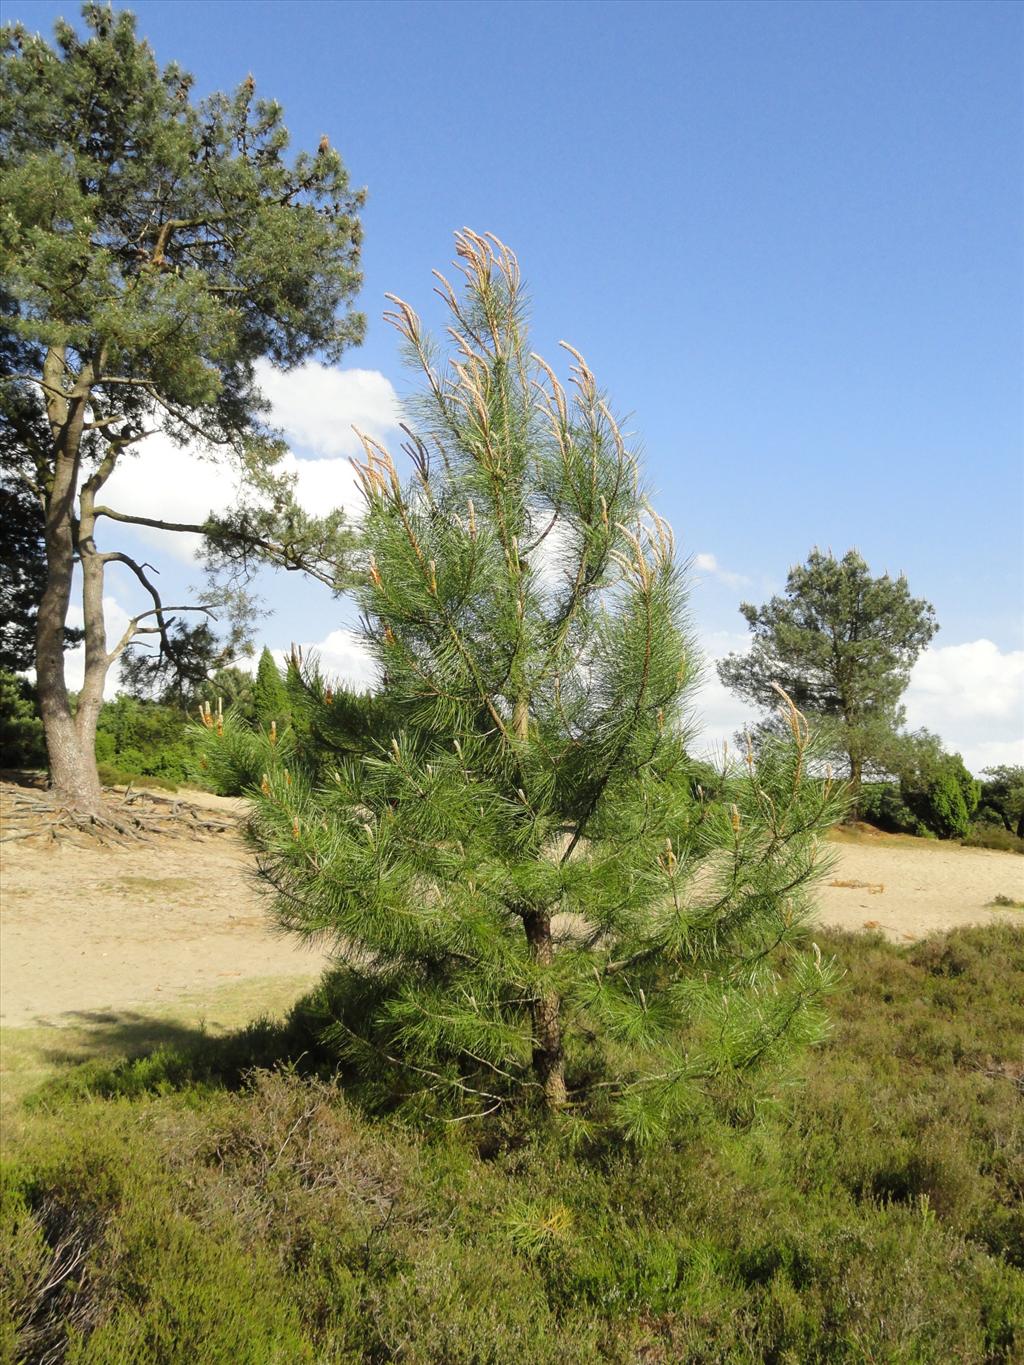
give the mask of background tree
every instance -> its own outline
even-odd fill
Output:
[[[42,506],[24,484],[20,452],[7,449],[5,438],[9,433],[0,413],[0,669],[18,672],[31,668],[34,662],[38,607],[46,584],[45,524]],[[65,627],[64,645],[69,648],[80,642],[83,632]]]
[[[45,748],[42,726],[37,714],[31,684],[4,669],[0,669],[0,763],[5,769],[39,768],[45,761]]]
[[[290,715],[291,706],[288,692],[280,670],[269,649],[264,647],[259,660],[253,695],[253,703],[257,721],[268,731],[273,722],[282,727]]]
[[[96,813],[101,797],[92,744],[106,673],[118,654],[139,634],[154,636],[164,654],[174,653],[173,612],[210,609],[163,604],[147,565],[97,543],[103,521],[206,532],[215,557],[244,571],[258,555],[337,584],[350,541],[339,515],[319,522],[304,516],[276,467],[284,446],[266,426],[266,407],[253,381],[258,358],[286,368],[317,352],[330,361],[363,334],[363,318],[346,310],[358,286],[361,193],[351,192],[341,159],[323,138],[317,153],[286,157],[288,138],[278,104],[256,99],[251,75],[234,92],[191,101],[192,78],[173,64],[160,71],[148,46],[137,39],[133,15],[87,3],[84,41],[67,22],[56,25],[56,50],[18,25],[3,28],[0,73],[0,263],[4,284],[6,382],[1,386],[5,445],[19,449],[24,483],[43,510],[47,576],[38,611],[35,660],[54,790],[67,806]],[[101,493],[115,466],[156,429],[235,465],[247,490],[238,510],[195,527],[166,523],[103,505]],[[149,603],[112,647],[106,641],[102,608],[105,569],[115,562],[133,574]],[[86,657],[83,688],[73,714],[64,677],[64,633],[76,566],[81,572]]]
[[[250,721],[255,718],[254,679],[251,673],[236,665],[230,665],[216,670],[204,682],[190,701],[187,710],[191,713],[198,703],[208,703],[216,709],[232,708],[241,719]]]
[[[263,874],[277,891],[281,925],[335,943],[346,964],[326,1006],[332,1041],[376,1093],[422,1105],[436,1094],[490,1112],[512,1094],[537,1094],[549,1110],[606,1111],[635,1139],[651,1138],[696,1103],[702,1088],[765,1064],[819,1031],[818,1003],[832,982],[829,966],[795,948],[817,865],[817,837],[843,808],[831,786],[808,779],[807,729],[790,707],[791,738],[723,775],[716,800],[695,783],[681,719],[696,666],[682,616],[682,586],[669,529],[647,505],[636,463],[588,367],[574,349],[572,400],[547,364],[529,353],[518,265],[507,247],[467,231],[456,237],[466,287],[458,294],[442,276],[455,352],[446,368],[408,304],[390,314],[427,384],[408,452],[415,474],[404,486],[388,452],[368,438],[362,466],[368,572],[358,594],[392,722],[367,752],[324,752],[312,773],[299,752],[213,725],[206,746],[215,759],[238,743],[259,748],[262,776],[253,819]],[[314,673],[304,696],[324,735],[338,699]]]
[[[853,790],[855,813],[858,790],[867,765],[883,760],[906,714],[899,703],[914,663],[938,629],[930,603],[912,597],[905,577],[872,576],[864,559],[853,549],[839,559],[815,548],[805,563],[790,569],[784,595],[773,597],[760,608],[744,602],[740,609],[754,635],[748,653],[730,655],[717,664],[722,683],[746,701],[766,710],[775,707],[777,683],[816,724],[831,732],[834,751],[844,758]]]
[[[1024,838],[1024,765],[998,765],[983,770],[983,781],[981,786],[979,818],[993,817],[1002,824],[1005,829],[1019,838]]]

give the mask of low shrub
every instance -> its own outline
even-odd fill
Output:
[[[847,969],[830,1041],[805,1060],[799,1083],[754,1123],[703,1119],[675,1140],[640,1152],[539,1126],[527,1115],[423,1129],[367,1116],[308,1054],[299,1068],[282,1062],[309,1047],[315,999],[283,1026],[260,1024],[230,1039],[79,1074],[79,1084],[50,1089],[25,1119],[6,1177],[0,1262],[7,1357],[85,1362],[287,1361],[376,1362],[707,1362],[1013,1362],[1024,1347],[1024,1214],[1020,1202],[1019,1002],[1024,994],[1024,929],[996,924],[898,948],[877,936],[818,935]]]
[[[178,783],[161,777],[143,774],[136,770],[127,770],[109,763],[101,762],[96,766],[101,784],[106,787],[141,785],[159,790],[165,790],[173,792],[178,790]]]
[[[1024,853],[1024,840],[1012,832],[994,824],[972,824],[961,842],[966,846],[991,849],[1008,852]]]

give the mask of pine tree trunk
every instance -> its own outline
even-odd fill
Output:
[[[64,670],[64,634],[70,602],[77,540],[74,511],[79,469],[79,449],[85,417],[85,397],[60,395],[63,361],[61,352],[51,349],[44,364],[48,413],[54,436],[53,480],[47,495],[44,532],[48,576],[38,611],[36,639],[37,690],[49,760],[51,786],[58,801],[69,808],[87,813],[99,811],[103,799],[95,759],[95,732],[98,707],[89,707],[77,717],[72,714]],[[102,699],[102,678],[98,686]]]
[[[546,1106],[550,1110],[557,1110],[565,1105],[567,1097],[564,1069],[559,996],[553,992],[542,992],[532,1005],[533,1047],[533,1069],[542,1087]],[[545,912],[537,911],[524,914],[524,927],[534,961],[539,965],[546,966],[553,961],[553,948],[550,916]]]
[[[98,812],[102,797],[95,756],[96,707],[81,708],[77,716],[73,715],[65,681],[63,645],[66,610],[61,609],[62,590],[59,578],[51,574],[40,605],[37,626],[37,690],[49,761],[51,787],[60,804],[84,812]]]

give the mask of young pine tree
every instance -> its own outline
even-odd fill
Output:
[[[638,1140],[664,1131],[711,1083],[763,1065],[818,1035],[831,967],[794,946],[807,917],[819,836],[841,813],[842,795],[808,773],[808,733],[791,707],[792,740],[724,772],[712,797],[698,783],[684,744],[685,703],[697,670],[682,616],[683,588],[670,530],[646,501],[636,460],[583,358],[572,348],[572,393],[529,348],[517,259],[496,238],[457,234],[461,290],[438,276],[450,317],[451,356],[445,363],[405,302],[389,315],[427,381],[408,446],[413,478],[404,484],[388,452],[368,438],[359,472],[365,497],[364,632],[380,668],[382,711],[394,724],[313,774],[265,749],[266,776],[255,795],[254,832],[282,926],[335,943],[342,964],[330,1033],[345,1059],[390,1092],[445,1093],[468,1111],[489,1112],[522,1090],[539,1096],[547,1109],[609,1115]],[[336,699],[314,675],[306,697],[326,736]]]

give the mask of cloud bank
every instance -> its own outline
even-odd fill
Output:
[[[1024,650],[1003,651],[991,640],[981,639],[968,643],[928,648],[920,657],[912,673],[905,699],[908,723],[913,729],[923,726],[939,734],[947,748],[960,751],[968,768],[976,774],[992,764],[1024,764]]]
[[[352,515],[362,507],[349,458],[361,450],[354,426],[383,442],[393,438],[401,418],[398,397],[389,380],[380,372],[360,369],[342,370],[310,362],[284,373],[265,363],[257,366],[258,383],[271,405],[270,422],[282,431],[290,448],[278,467],[280,472],[296,475],[296,496],[301,506],[310,513],[323,513],[341,506]],[[231,507],[241,496],[238,475],[232,468],[203,457],[157,433],[139,444],[135,454],[122,458],[102,493],[104,502],[118,511],[171,522],[199,524],[213,511]],[[193,563],[202,539],[197,535],[137,527],[136,534],[182,562]]]
[[[257,383],[271,405],[273,424],[282,430],[292,448],[323,457],[349,457],[360,453],[361,446],[353,426],[384,442],[398,427],[401,417],[399,400],[391,382],[381,373],[374,370],[334,368],[308,362],[288,371],[278,370],[265,361],[256,365]]]

